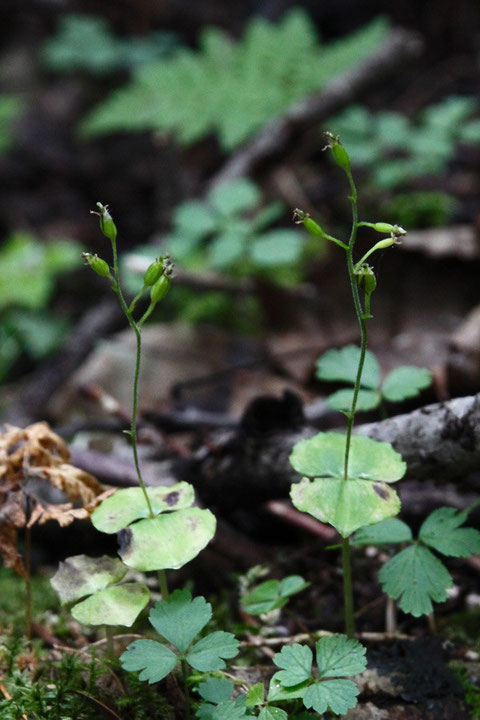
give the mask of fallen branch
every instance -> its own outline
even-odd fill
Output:
[[[368,57],[348,71],[335,78],[325,89],[290,107],[284,115],[271,121],[258,132],[251,141],[241,147],[225,164],[209,183],[208,192],[227,181],[247,175],[261,162],[275,155],[285,152],[299,134],[316,125],[358,98],[369,89],[400,68],[402,64],[417,56],[421,49],[421,43],[417,35],[408,30],[398,29],[388,34],[383,45]]]

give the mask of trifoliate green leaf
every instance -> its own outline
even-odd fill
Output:
[[[112,558],[105,555],[98,558],[94,558],[83,555],[68,557],[64,562],[60,562],[58,570],[52,578],[50,582],[58,594],[62,603],[68,603],[91,594],[119,581],[124,577],[128,569],[118,558]]]
[[[125,528],[136,520],[149,517],[149,511],[143,491],[140,487],[118,490],[103,501],[94,511],[91,517],[92,523],[97,530],[110,534],[116,533]],[[147,492],[154,514],[156,515],[166,511],[172,511],[190,507],[194,501],[194,491],[193,486],[185,482],[181,482],[169,487],[147,487]]]
[[[467,557],[475,553],[480,553],[480,532],[472,528],[459,528],[467,519],[467,513],[457,511],[451,507],[442,507],[432,512],[426,519],[420,528],[419,537],[423,542],[444,555],[456,557]]]
[[[331,636],[322,638],[316,643],[316,658],[319,671],[321,678],[339,677],[350,676],[360,673],[366,668],[366,660],[365,656],[366,650],[357,640],[345,637],[345,635],[335,634]]]
[[[119,554],[125,564],[138,570],[147,571],[163,569],[178,569],[191,560],[203,549],[214,536],[216,527],[216,520],[213,514],[207,509],[194,508],[186,508],[170,513],[161,514],[154,518],[148,518],[135,523],[120,533],[119,538],[120,543]]]
[[[327,398],[326,402],[328,406],[335,410],[346,411],[350,411],[352,406],[354,389],[342,389],[333,393]],[[369,411],[379,406],[381,397],[379,391],[360,389],[357,396],[356,411]]]
[[[440,560],[433,555],[427,548],[420,545],[412,545],[396,555],[383,566],[379,574],[379,578],[384,591],[392,598],[399,600],[399,607],[405,612],[417,617],[432,613],[432,602],[442,602],[447,599],[446,591],[453,583],[451,576]]]
[[[186,657],[188,663],[197,670],[201,672],[205,672],[223,669],[227,666],[222,658],[234,658],[238,653],[238,648],[239,642],[232,633],[221,631],[216,631],[203,638],[193,645]]]
[[[311,481],[305,478],[300,483],[292,485],[290,496],[295,507],[303,512],[307,512],[322,522],[330,523],[343,537],[347,537],[353,532],[359,528],[370,523],[374,523],[398,514],[400,507],[400,501],[395,491],[386,483],[361,480],[345,480],[334,478],[319,478]]]
[[[161,600],[157,602],[150,612],[149,619],[155,630],[182,653],[186,651],[195,638],[208,622],[212,615],[212,607],[202,596],[192,599],[190,591],[177,589],[170,596],[168,600]]]
[[[303,702],[306,708],[312,708],[321,715],[329,709],[336,715],[343,715],[357,704],[357,698],[359,691],[355,683],[350,680],[344,679],[334,679],[326,682],[316,683],[308,687],[303,698]]]
[[[121,625],[127,627],[131,627],[141,611],[148,604],[150,597],[150,591],[143,583],[127,583],[126,584],[109,587],[94,594],[74,606],[71,611],[72,616],[80,623],[88,625]]]
[[[245,707],[254,707],[264,702],[265,690],[264,683],[260,682],[251,686],[245,697]]]
[[[146,680],[151,684],[159,681],[166,677],[176,666],[178,659],[176,655],[168,648],[157,641],[146,639],[139,639],[130,644],[120,658],[123,668],[128,671],[142,671],[139,676],[140,680]]]
[[[424,389],[430,385],[432,381],[432,375],[428,369],[412,366],[402,366],[389,373],[382,386],[382,394],[388,400],[394,402],[398,402],[417,395]]]
[[[290,457],[290,461],[295,470],[305,476],[313,478],[318,477],[325,477],[342,478],[344,471],[345,445],[346,441],[345,436],[339,433],[328,432],[318,434],[308,439],[299,441],[294,447]],[[390,444],[377,441],[367,437],[353,436],[351,442],[348,475],[350,479],[363,479],[373,481],[394,482],[403,477],[407,466]]]
[[[241,601],[243,607],[246,612],[253,615],[263,614],[282,607],[287,603],[290,596],[299,592],[308,586],[304,579],[297,575],[293,575],[288,577],[281,581],[275,580],[268,580],[260,584],[252,591],[244,596]]]
[[[280,653],[276,653],[273,660],[276,666],[284,669],[275,674],[276,679],[285,687],[290,687],[298,685],[311,677],[311,671],[313,656],[311,649],[307,646],[296,643],[292,645],[283,647]]]
[[[326,381],[342,381],[353,385],[355,383],[360,356],[360,348],[353,345],[349,345],[339,350],[333,349],[326,352],[322,357],[317,360],[316,366],[317,368],[316,375],[318,379]],[[380,369],[374,354],[367,350],[365,356],[365,360],[362,373],[361,386],[369,389],[376,390],[380,383]]]
[[[408,542],[413,539],[411,530],[407,524],[397,518],[392,517],[375,524],[360,528],[355,534],[353,540],[353,544],[358,546],[367,545],[378,545],[390,543],[397,543]]]
[[[232,694],[234,686],[232,681],[225,678],[211,677],[200,683],[197,689],[198,692],[201,697],[208,702],[218,704],[229,700]]]
[[[262,708],[258,716],[258,720],[288,720],[288,716],[286,712],[280,708],[272,707],[267,706],[267,707]]]

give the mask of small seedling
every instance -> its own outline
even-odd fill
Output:
[[[400,500],[389,484],[403,477],[406,467],[400,456],[390,444],[378,442],[369,438],[351,436],[361,387],[368,343],[367,322],[372,316],[370,311],[371,297],[376,287],[376,279],[372,268],[366,262],[374,253],[397,244],[399,237],[405,235],[405,230],[398,226],[383,222],[367,222],[358,220],[357,192],[350,165],[350,157],[337,137],[327,132],[327,141],[335,162],[346,174],[350,189],[349,199],[352,211],[352,227],[349,239],[345,242],[326,233],[321,226],[300,209],[295,211],[294,219],[313,235],[330,241],[345,250],[347,269],[355,311],[360,330],[361,342],[350,405],[345,414],[347,418],[346,435],[335,433],[322,433],[296,444],[291,454],[290,461],[295,470],[303,476],[302,482],[292,485],[291,496],[294,507],[336,527],[342,538],[342,554],[346,635],[353,637],[354,628],[349,536],[359,528],[396,515],[400,508]],[[388,237],[377,242],[356,263],[353,258],[357,233],[360,227],[368,227]]]
[[[417,540],[413,539],[412,533],[407,524],[396,518],[385,520],[375,525],[363,528],[356,533],[353,541],[355,545],[407,544],[409,545],[384,564],[380,571],[379,578],[383,589],[392,599],[399,600],[399,607],[405,612],[417,617],[430,614],[433,610],[432,602],[444,602],[447,598],[447,591],[453,584],[453,579],[443,563],[432,551],[451,557],[467,557],[480,551],[480,532],[475,529],[459,527],[465,523],[469,514],[478,504],[477,502],[462,512],[450,507],[442,507],[435,510],[427,517],[420,528]]]
[[[402,366],[391,371],[382,382],[379,366],[374,354],[367,349],[365,356],[362,374],[357,399],[357,411],[366,411],[381,407],[385,401],[396,403],[416,396],[432,383],[432,376],[429,370],[413,366]],[[347,383],[353,385],[360,358],[360,349],[352,344],[339,350],[333,349],[326,352],[316,363],[316,377],[321,380]],[[335,410],[348,411],[352,405],[354,387],[350,389],[340,389],[327,398],[327,404]]]
[[[300,575],[291,575],[280,581],[274,579],[265,581],[249,592],[242,597],[241,602],[242,607],[245,612],[251,615],[261,615],[284,607],[288,602],[291,596],[300,592],[310,585]]]
[[[188,711],[186,716],[190,717],[189,709],[190,703],[188,684],[188,665],[201,673],[220,670],[226,667],[224,659],[229,659],[237,656],[239,643],[230,632],[216,631],[198,639],[199,634],[212,617],[212,606],[202,597],[197,597],[192,600],[191,594],[186,590],[175,590],[168,599],[159,601],[150,612],[149,619],[154,628],[175,650],[170,649],[167,645],[155,640],[145,639],[137,640],[130,644],[120,658],[124,669],[131,671],[141,671],[139,676],[141,680],[146,680],[151,684],[160,681],[172,672],[180,662],[183,677]]]
[[[356,705],[359,692],[354,682],[347,678],[362,672],[366,667],[365,648],[357,641],[338,634],[322,638],[316,644],[316,652],[317,672],[312,672],[313,652],[308,646],[297,644],[285,647],[274,656],[274,664],[283,669],[274,674],[270,683],[268,701],[287,700],[301,698],[305,707],[321,714],[329,710],[336,714],[344,714]]]

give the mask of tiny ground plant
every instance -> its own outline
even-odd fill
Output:
[[[412,366],[402,366],[391,371],[382,382],[379,366],[374,354],[367,349],[365,356],[359,391],[358,390],[356,411],[368,411],[379,407],[384,410],[384,401],[396,403],[416,396],[432,383],[432,375],[428,369]],[[328,381],[343,382],[353,385],[360,358],[361,349],[351,344],[339,350],[333,349],[328,351],[316,361],[316,377],[321,380]],[[331,408],[342,411],[348,411],[352,405],[354,389],[340,389],[327,398],[327,403]]]
[[[453,584],[453,579],[445,566],[432,550],[448,557],[467,557],[480,551],[480,532],[475,529],[461,527],[467,519],[469,514],[479,503],[478,502],[463,511],[458,511],[450,507],[442,507],[433,511],[424,521],[415,540],[408,525],[397,518],[387,519],[377,524],[362,528],[354,535],[354,544],[363,546],[368,545],[399,544],[408,545],[382,566],[379,577],[384,592],[392,598],[399,601],[399,607],[405,612],[417,617],[430,614],[433,610],[432,602],[444,602],[447,598],[447,591]]]
[[[140,671],[140,679],[153,683],[160,681],[172,672],[180,664],[184,682],[184,686],[187,703],[187,718],[190,718],[190,699],[188,683],[188,666],[202,673],[220,670],[226,667],[224,659],[234,658],[238,653],[238,643],[233,634],[222,631],[216,631],[198,639],[199,634],[212,617],[212,606],[202,597],[192,598],[188,590],[175,590],[168,599],[157,602],[150,612],[149,619],[154,628],[176,651],[171,650],[168,646],[155,640],[145,639],[136,640],[128,646],[121,658],[124,669],[131,671]]]
[[[241,604],[244,611],[251,615],[260,615],[280,609],[287,604],[291,596],[298,593],[310,586],[300,575],[291,575],[280,581],[275,579],[267,580],[261,583],[241,598]]]
[[[290,463],[304,478],[292,486],[291,495],[293,504],[300,510],[309,513],[321,521],[330,523],[342,536],[342,552],[345,624],[347,635],[352,638],[354,631],[353,599],[349,536],[361,527],[396,515],[400,508],[400,500],[389,484],[403,477],[406,467],[400,456],[390,444],[375,441],[366,437],[353,437],[352,433],[368,343],[367,322],[372,316],[370,312],[371,296],[376,286],[375,274],[366,261],[375,251],[395,245],[405,232],[401,227],[382,222],[372,223],[358,220],[357,191],[351,171],[349,156],[337,137],[328,133],[328,145],[336,163],[346,174],[350,189],[349,198],[352,210],[352,226],[348,243],[327,234],[312,218],[299,209],[295,213],[296,222],[303,224],[310,233],[335,243],[345,251],[348,273],[356,316],[359,324],[361,340],[351,404],[345,414],[347,418],[346,435],[331,432],[319,434],[296,444],[290,456]],[[374,244],[358,262],[354,262],[353,255],[357,233],[360,227],[367,227],[388,236]],[[363,293],[363,304],[359,294]]]
[[[100,276],[107,278],[136,337],[136,362],[134,375],[131,426],[126,433],[130,438],[139,487],[118,490],[105,499],[92,513],[92,523],[99,531],[111,534],[119,533],[119,553],[121,560],[109,558],[89,558],[83,555],[70,558],[61,566],[52,581],[64,603],[82,600],[71,610],[77,619],[85,624],[131,625],[149,600],[149,591],[143,583],[133,582],[120,583],[129,568],[144,571],[157,571],[159,585],[163,599],[169,596],[165,570],[179,568],[192,559],[205,547],[215,534],[216,520],[209,510],[192,507],[194,500],[193,486],[183,482],[169,487],[147,488],[142,477],[137,448],[137,414],[138,390],[141,356],[141,332],[143,325],[170,288],[173,266],[168,256],[155,260],[146,270],[141,288],[128,306],[120,284],[116,241],[117,229],[107,207],[97,203],[101,231],[112,243],[113,267],[96,255],[84,253],[85,262]],[[137,321],[135,317],[137,304],[148,291],[150,302]]]

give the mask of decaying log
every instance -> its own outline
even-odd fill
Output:
[[[287,392],[282,400],[258,398],[248,408],[240,426],[236,431],[213,434],[209,448],[202,448],[186,469],[186,478],[196,486],[204,502],[226,508],[247,505],[287,496],[292,482],[299,481],[299,475],[290,467],[289,456],[293,445],[301,439],[313,436],[318,430],[305,424],[300,400]],[[480,469],[480,394],[432,405],[381,422],[358,426],[355,432],[383,441],[390,442],[407,462],[406,480],[453,480],[464,477]]]
[[[141,462],[147,484],[170,484],[182,479],[190,482],[197,488],[202,503],[227,510],[241,506],[258,506],[261,502],[287,497],[292,483],[299,480],[299,475],[290,467],[289,456],[293,445],[301,439],[313,436],[319,429],[308,424],[299,398],[288,391],[283,398],[259,397],[251,403],[238,426],[210,433],[208,442],[189,459]],[[480,394],[432,405],[380,422],[357,426],[356,432],[382,441],[391,442],[407,463],[406,480],[411,481],[402,496],[405,505],[411,505],[414,513],[418,513],[418,489],[422,487],[422,494],[429,497],[432,504],[449,504],[460,508],[475,499],[471,493],[458,493],[454,486],[437,490],[432,481],[454,481],[480,470]],[[72,454],[75,464],[96,475],[103,481],[118,486],[136,485],[135,467],[122,459],[90,451],[73,449]]]

